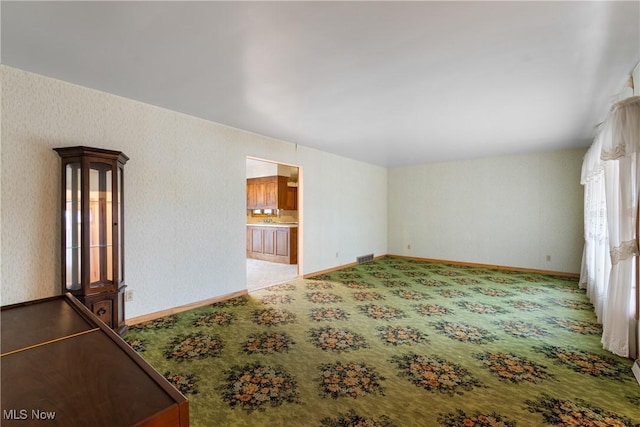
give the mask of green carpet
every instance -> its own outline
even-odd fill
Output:
[[[584,291],[578,289],[577,280],[552,276],[387,258],[304,280],[291,281],[238,298],[132,327],[125,340],[190,399],[191,426],[534,426],[538,425],[597,426],[640,426],[640,387],[631,371],[632,362],[603,351],[600,342],[601,331]]]

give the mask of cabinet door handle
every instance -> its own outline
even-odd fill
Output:
[[[95,313],[99,316],[105,315],[104,314],[108,311],[106,309],[102,307],[103,308],[101,308]]]

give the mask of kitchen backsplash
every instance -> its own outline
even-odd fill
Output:
[[[298,222],[298,210],[287,210],[279,209],[276,216],[268,217],[255,217],[251,216],[251,211],[247,209],[247,218],[246,223],[249,224],[258,223],[262,223],[266,219],[275,223],[281,222],[285,222],[289,223],[294,222]]]

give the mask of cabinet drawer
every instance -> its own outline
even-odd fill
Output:
[[[113,301],[110,299],[103,300],[91,303],[91,311],[101,320],[110,327],[112,327],[112,323]]]

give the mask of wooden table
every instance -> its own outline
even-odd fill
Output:
[[[188,400],[135,352],[117,335],[72,296],[67,295],[0,307],[0,348],[1,404],[0,425],[5,426],[22,426],[43,425],[107,427],[130,426],[189,426]]]

